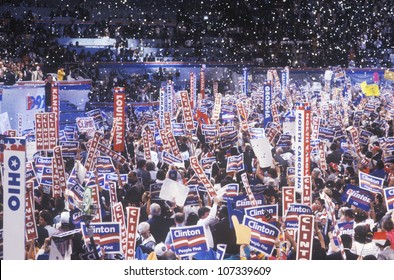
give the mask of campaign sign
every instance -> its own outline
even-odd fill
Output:
[[[174,137],[175,136],[184,136],[186,134],[185,125],[184,123],[172,123],[172,128]]]
[[[4,140],[4,169],[1,170],[4,196],[3,200],[4,214],[4,218],[3,222],[4,228],[4,235],[3,260],[21,260],[25,259],[25,214],[26,198],[25,193],[26,179],[26,146],[25,139],[21,138],[16,138],[6,137]]]
[[[319,127],[319,130],[318,139],[323,140],[325,140],[331,143],[333,142],[335,135],[335,131],[332,129],[321,127]]]
[[[201,161],[201,167],[205,170],[206,170],[210,169],[213,163],[216,162],[216,157],[205,157],[207,158],[202,158]]]
[[[150,187],[150,192],[151,200],[163,200],[159,197],[161,190],[161,188],[163,184],[161,183],[157,183],[155,184],[151,184]]]
[[[393,210],[394,210],[394,187],[391,187],[383,189],[384,195],[385,196],[386,206],[388,211]]]
[[[384,181],[384,179],[372,176],[368,174],[364,173],[360,171],[359,174],[359,184],[360,188],[371,192],[374,193],[381,193]]]
[[[243,220],[243,224],[247,226],[251,229],[251,235],[250,246],[254,249],[267,255],[271,255],[274,248],[275,241],[279,235],[280,231],[278,228],[268,223],[264,222],[258,220],[245,215]]]
[[[35,159],[36,176],[40,181],[43,173],[43,169],[46,167],[52,167],[52,158],[50,157],[42,157],[40,156]]]
[[[227,203],[229,217],[235,215],[240,223],[242,222],[245,211],[245,208],[254,207],[256,206],[256,205],[252,205],[252,203],[247,195],[243,194],[242,195],[234,196],[232,199],[232,201],[228,200]],[[255,195],[255,197],[257,203],[257,206],[262,206],[264,202],[264,198],[262,194]],[[232,228],[232,223],[230,220],[230,222]]]
[[[291,144],[292,140],[292,136],[289,134],[282,134],[279,138],[279,139],[277,143],[277,147],[290,148],[292,143]]]
[[[120,223],[112,222],[107,222],[105,223],[90,223],[90,229],[92,230],[95,243],[100,245],[104,249],[106,253],[122,253],[121,247],[120,228]],[[84,239],[87,246],[91,243],[88,232],[88,230],[85,223],[81,223],[81,227]]]
[[[276,205],[263,205],[255,207],[251,207],[245,208],[245,215],[252,217],[258,220],[264,220],[267,215],[271,215],[272,219],[271,221],[277,221],[278,219],[278,204],[274,204]]]
[[[366,211],[369,211],[370,207],[370,203],[374,200],[374,195],[369,192],[369,191],[361,189],[359,187],[348,184],[345,188],[345,192],[342,195],[342,201],[345,201],[350,204],[362,209]]]
[[[182,227],[170,228],[171,235],[173,248],[175,253],[180,256],[193,255],[200,252],[206,252],[208,249],[208,247],[205,235],[204,226],[188,226],[186,227]]]
[[[255,139],[265,137],[265,133],[264,128],[249,128],[250,139],[251,138]]]
[[[287,229],[298,229],[299,221],[299,216],[302,215],[311,215],[313,212],[310,206],[298,203],[291,203],[288,208],[286,214],[285,224]]]
[[[182,165],[184,164],[182,159],[179,158],[172,154],[167,152],[168,151],[163,150],[162,155],[162,161],[170,165],[173,165],[178,164]]]
[[[115,169],[113,165],[111,157],[103,156],[98,156],[96,162],[96,169],[98,173],[106,173],[104,174],[110,173],[114,173],[115,171]]]
[[[84,192],[84,187],[76,183],[76,184],[70,187],[69,186],[69,190],[76,196],[76,198],[82,201]]]
[[[45,185],[52,186],[53,182],[53,171],[52,167],[44,167],[41,179],[41,184]]]
[[[77,133],[78,132],[76,127],[72,126],[65,126],[63,131],[64,131],[65,136],[67,141],[71,141],[78,140]]]
[[[114,173],[106,173],[108,174],[104,174],[105,178],[105,182],[114,182],[118,183],[118,174]],[[127,183],[127,174],[119,174],[122,185],[125,185],[123,184]]]
[[[75,158],[77,154],[79,146],[79,142],[77,141],[59,141],[59,144],[62,148],[62,156],[64,157],[68,157]]]
[[[297,243],[296,259],[299,260],[311,260],[312,258],[313,235],[314,221],[314,216],[312,215],[305,215],[303,214],[299,216],[299,225]]]
[[[198,187],[195,185],[189,185],[189,192],[184,205],[199,205],[199,199],[198,190],[197,192]]]
[[[251,207],[253,206],[247,195],[239,195],[233,198],[233,200],[234,208],[238,209],[243,210],[246,208]],[[263,196],[261,195],[256,195],[255,198],[257,202],[257,205],[263,205]]]
[[[243,153],[241,153],[241,154],[233,156],[228,157],[227,159],[226,172],[239,172],[244,170],[244,164]]]
[[[224,186],[218,191],[218,195],[222,197],[224,201],[232,201],[234,197],[238,196],[239,190],[239,184],[237,183],[231,183]]]
[[[217,126],[216,124],[202,124],[201,127],[203,135],[208,136],[217,136],[218,133]]]
[[[337,227],[339,231],[339,235],[346,234],[351,235],[349,236],[354,236],[354,221],[350,221],[352,222],[338,222],[336,226]]]

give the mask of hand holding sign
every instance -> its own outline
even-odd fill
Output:
[[[239,245],[246,244],[247,246],[250,242],[251,238],[251,229],[248,227],[244,225],[240,225],[238,219],[235,215],[231,216],[231,217],[236,234],[237,241],[235,242]]]

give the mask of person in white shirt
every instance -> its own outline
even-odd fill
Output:
[[[212,233],[210,227],[210,225],[214,223],[216,219],[217,209],[217,204],[218,200],[216,196],[213,199],[214,202],[211,208],[210,208],[206,206],[201,207],[198,211],[198,215],[199,219],[197,223],[198,226],[203,226],[204,228],[207,241],[209,248],[214,248],[214,242]]]

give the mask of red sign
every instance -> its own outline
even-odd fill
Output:
[[[100,201],[99,190],[97,185],[92,186],[88,187],[91,188],[92,192],[92,197],[91,195],[92,200],[92,204],[96,205],[98,207],[97,212],[95,216],[92,220],[92,223],[101,223],[102,221],[102,217],[100,207]]]
[[[51,92],[51,109],[54,114],[55,114],[56,132],[56,136],[58,136],[59,123],[60,117],[60,109],[59,88],[58,84],[52,83]]]
[[[299,218],[299,223],[297,243],[297,250],[296,259],[299,260],[311,260],[312,258],[313,231],[314,225],[314,217],[311,215],[300,215]]]
[[[120,223],[121,233],[121,238],[122,248],[123,252],[127,252],[127,237],[125,221],[125,217],[123,207],[121,202],[118,202],[112,206],[112,221],[114,222],[118,222]]]
[[[54,197],[56,197],[60,196],[62,191],[65,191],[66,187],[66,178],[63,159],[62,155],[62,151],[60,146],[56,146],[58,147],[55,147],[53,151],[54,151],[53,168],[53,177]],[[55,191],[56,188],[56,192]]]
[[[302,198],[302,202],[300,203],[310,206],[312,205],[312,183],[311,176],[306,176],[304,178],[303,176],[303,181]]]
[[[167,138],[170,146],[172,150],[174,156],[179,157],[177,158],[182,159],[182,156],[178,147],[178,145],[176,139],[173,134],[172,131],[168,131],[167,134]]]
[[[34,213],[33,202],[33,200],[32,195],[33,197],[34,183],[32,182],[26,182],[26,198],[25,219],[25,224],[26,240],[29,241],[34,240],[38,238],[38,234],[36,225],[36,221]]]
[[[135,251],[137,235],[137,227],[139,222],[140,208],[138,207],[126,207],[127,215],[127,247],[125,257],[126,261],[127,260],[135,259]]]
[[[204,99],[205,95],[205,67],[203,67],[202,69],[201,67],[200,74],[200,87],[201,99]]]
[[[186,91],[180,91],[181,103],[183,111],[183,117],[185,125],[186,130],[190,131],[194,129],[193,117],[189,99],[188,92]]]
[[[295,197],[296,199],[295,193],[295,189],[296,188],[287,186],[282,188],[282,213],[286,213],[291,203],[295,203],[296,202]]]
[[[143,133],[143,142],[144,152],[145,160],[147,161],[151,161],[151,157],[150,146],[149,135],[148,137],[147,133]]]
[[[191,157],[190,158],[190,165],[193,169],[203,185],[206,189],[210,198],[217,196],[217,194],[212,184],[206,175],[203,168],[199,165],[197,157],[193,156]]]
[[[114,118],[116,118],[116,126],[114,138],[114,151],[118,151],[120,152],[124,151],[125,145],[125,131],[124,127],[125,109],[125,95],[122,93],[115,93],[114,96]]]
[[[36,143],[37,151],[44,151],[53,150],[56,146],[56,142],[57,138],[56,131],[57,127],[55,119],[55,113],[37,113],[35,116]]]
[[[88,150],[88,154],[86,158],[85,167],[87,171],[89,171],[91,170],[93,166],[93,162],[97,147],[99,143],[101,136],[99,132],[95,132],[94,136],[92,140]]]

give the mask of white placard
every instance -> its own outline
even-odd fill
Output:
[[[265,138],[250,139],[251,145],[256,156],[259,161],[260,167],[264,168],[265,167],[271,167],[273,163],[273,159],[271,151],[271,146],[268,139],[268,138],[263,137]]]
[[[170,201],[175,201],[177,206],[183,206],[185,202],[189,192],[189,188],[188,187],[173,180],[166,178],[163,182],[159,196],[162,199]]]

